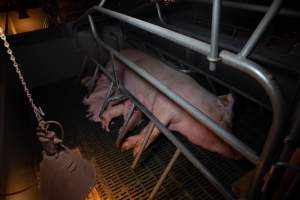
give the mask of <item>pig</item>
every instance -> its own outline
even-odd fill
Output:
[[[120,62],[116,62],[116,67],[119,72],[118,77],[124,86],[148,109],[157,117],[162,124],[166,126],[169,130],[178,132],[185,136],[189,141],[197,145],[210,151],[218,153],[228,158],[235,159],[241,159],[240,154],[234,150],[202,123],[198,121],[171,100],[162,94],[143,79],[127,68]],[[200,110],[222,127],[227,130],[231,131],[233,113],[232,110],[234,104],[234,100],[231,94],[229,94],[217,97],[201,86],[193,79],[189,76],[175,70],[157,59],[137,50],[130,49],[120,52],[127,57],[162,83],[177,94],[182,97]],[[131,105],[131,101],[127,100],[116,105],[110,105],[101,117],[102,126],[109,131],[108,127],[112,119],[119,116],[126,116]],[[121,149],[124,150],[132,149],[135,157],[140,150],[146,134],[149,130],[150,124],[148,124],[141,132],[140,134],[128,137],[122,144]],[[135,110],[125,131],[128,131],[134,128],[142,118],[142,114],[139,110]],[[160,133],[159,129],[155,127],[153,130],[147,145],[148,146],[157,138]],[[107,67],[110,71],[111,64]],[[95,92],[98,93],[97,86]]]

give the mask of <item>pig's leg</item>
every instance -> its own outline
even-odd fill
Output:
[[[145,138],[148,130],[151,123],[149,123],[142,131],[140,134],[134,136],[128,137],[124,143],[123,142],[122,149],[124,151],[133,148],[134,148],[133,153],[135,157],[142,148],[142,145]],[[155,100],[155,104],[153,107],[153,113],[164,126],[168,126],[168,125],[170,122],[172,117],[173,116],[168,113],[164,111],[166,110],[161,109],[161,105],[164,105],[158,99],[156,102]],[[147,143],[145,147],[145,149],[159,136],[160,132],[160,131],[156,126],[151,133],[151,134]]]

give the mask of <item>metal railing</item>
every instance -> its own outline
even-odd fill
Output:
[[[284,135],[282,130],[285,117],[284,102],[279,90],[271,75],[256,63],[249,60],[244,56],[239,55],[223,49],[219,54],[220,62],[230,67],[238,70],[246,74],[251,77],[259,83],[265,91],[269,98],[272,105],[273,115],[272,124],[261,155],[257,156],[255,152],[245,144],[230,133],[222,128],[199,110],[181,97],[176,94],[151,75],[131,61],[127,59],[104,42],[100,40],[96,31],[93,19],[91,14],[95,12],[99,12],[106,15],[141,29],[195,51],[209,57],[211,50],[211,45],[209,44],[164,28],[99,6],[94,6],[85,13],[79,20],[88,17],[93,36],[97,43],[106,50],[110,52],[112,59],[117,59],[123,63],[134,72],[145,80],[190,114],[196,119],[204,124],[214,132],[218,136],[240,153],[248,160],[257,165],[255,176],[248,193],[248,198],[254,200],[262,184],[262,179],[272,164],[274,153]],[[125,95],[146,115],[177,148],[174,157],[178,157],[178,151],[188,159],[227,199],[234,199],[232,192],[227,189],[217,178],[213,176],[205,166],[164,126],[160,122],[151,112],[147,109],[119,82],[119,89]],[[91,57],[91,58],[101,69],[112,82],[116,81],[97,60]],[[247,44],[255,46],[258,40],[249,40]],[[161,180],[170,168],[169,164],[162,175]],[[256,30],[251,37],[261,37],[261,33],[257,36]],[[269,23],[261,23],[260,26],[268,26]],[[157,182],[157,188],[162,181]],[[170,162],[174,164],[173,158]],[[148,134],[152,134],[150,130]]]

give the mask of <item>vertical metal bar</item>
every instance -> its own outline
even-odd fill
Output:
[[[246,57],[251,54],[254,49],[258,43],[265,31],[274,18],[276,14],[277,14],[281,7],[281,5],[283,1],[281,0],[274,0],[267,12],[257,27],[255,31],[254,31],[249,39],[239,54],[240,56],[245,57]]]
[[[134,111],[135,107],[135,106],[132,102],[132,105],[131,105],[127,114],[124,122],[122,127],[120,129],[118,137],[116,141],[116,144],[117,148],[120,148],[124,137],[125,137],[126,132],[124,131],[127,131],[126,128]]]
[[[165,169],[161,175],[157,183],[153,189],[149,197],[149,200],[152,200],[157,193],[163,182],[168,174],[175,163],[180,154],[181,153],[179,149],[177,148],[173,156],[169,162]]]
[[[214,0],[213,3],[212,21],[211,38],[211,44],[210,55],[206,57],[209,61],[210,62],[209,67],[210,70],[213,71],[216,69],[216,62],[220,61],[221,60],[218,55],[219,37],[220,28],[219,30],[220,24],[221,6],[221,0]]]
[[[141,148],[133,162],[132,166],[130,167],[133,169],[135,169],[138,163],[145,148],[152,133],[155,127],[155,124],[152,122],[148,122],[150,123],[151,123],[151,124],[148,129],[145,137],[142,144]]]
[[[116,66],[114,56],[111,52],[112,67],[113,72],[114,82],[116,85],[118,89],[119,87],[119,83],[116,72]]]
[[[292,157],[293,154],[298,145],[296,144],[300,139],[300,103],[299,101],[295,112],[294,113],[294,120],[291,127],[290,132],[284,141],[284,145],[280,155],[278,161],[282,163],[288,163]],[[265,194],[266,196],[271,194],[274,189],[275,185],[279,183],[278,182],[282,176],[285,170],[284,168],[276,167],[278,168],[274,168],[273,173],[272,173],[270,178],[266,184]]]
[[[113,85],[114,87],[114,82],[112,81],[110,85],[104,101],[101,108],[100,112],[99,117],[101,117],[105,110],[108,104],[108,101],[111,95],[112,95]]]

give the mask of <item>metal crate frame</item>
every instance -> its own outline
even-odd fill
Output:
[[[109,52],[113,60],[116,59],[122,62],[139,76],[140,76],[186,111],[213,131],[221,138],[239,152],[247,159],[256,165],[256,171],[255,176],[250,186],[248,194],[248,199],[256,199],[262,186],[262,181],[264,176],[270,168],[274,158],[274,153],[285,135],[283,131],[284,119],[286,119],[286,112],[284,108],[284,102],[280,90],[270,74],[258,64],[246,58],[248,57],[255,48],[259,40],[274,17],[281,7],[282,0],[274,0],[267,12],[239,54],[236,54],[226,50],[222,50],[218,53],[218,41],[221,4],[221,0],[215,0],[213,5],[212,36],[212,41],[211,45],[206,43],[162,27],[110,10],[102,7],[106,0],[102,0],[99,6],[95,6],[88,10],[84,15],[79,18],[78,22],[87,17],[94,38],[98,44]],[[272,105],[273,117],[272,124],[263,148],[262,154],[259,156],[249,147],[230,133],[222,128],[199,110],[181,97],[177,95],[144,70],[123,56],[100,39],[96,31],[92,15],[96,11],[141,29],[207,56],[210,62],[211,70],[214,70],[216,62],[221,62],[250,76],[260,84],[268,96]],[[132,101],[134,105],[142,111],[151,121],[177,148],[177,149],[149,198],[153,198],[161,184],[179,155],[182,154],[228,199],[235,199],[234,195],[212,174],[209,171],[166,127],[146,108],[121,84],[117,82],[116,78],[109,73],[95,58],[89,57],[103,72],[112,82],[112,84],[117,85],[120,91]],[[133,165],[134,168],[142,152],[142,150]],[[75,23],[76,28],[79,23]],[[146,138],[144,143],[147,143]]]

